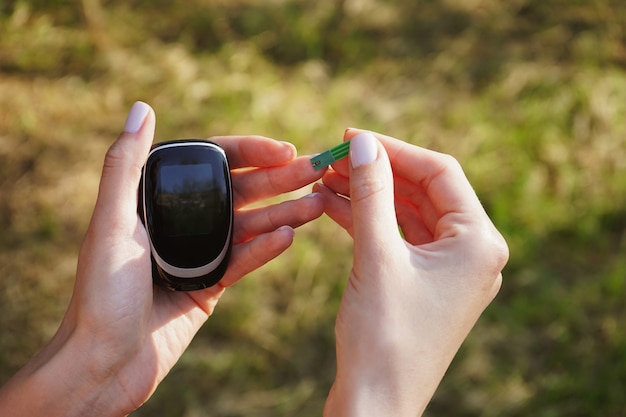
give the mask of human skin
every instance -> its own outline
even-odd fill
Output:
[[[335,327],[337,364],[336,377],[325,405],[324,416],[350,417],[380,415],[397,417],[421,415],[425,409],[458,349],[481,314],[498,292],[502,281],[501,272],[508,259],[508,246],[487,215],[458,162],[452,157],[417,147],[391,137],[352,129],[346,132],[345,139],[351,139],[350,161],[340,161],[324,174],[323,184],[313,188],[325,197],[325,212],[347,231],[354,239],[353,264],[341,302]]]
[[[323,210],[354,238],[354,259],[336,322],[337,375],[324,408],[324,416],[358,416],[373,415],[416,416],[423,412],[450,363],[474,323],[499,290],[508,253],[506,243],[487,216],[459,164],[449,156],[419,148],[387,136],[349,129],[344,138],[352,139],[350,161],[340,161],[327,171],[314,172],[307,157],[296,158],[293,146],[262,137],[250,136],[211,138],[224,147],[232,165],[236,212],[233,256],[224,279],[210,289],[188,293],[169,292],[152,285],[147,235],[136,214],[138,178],[153,138],[155,119],[152,109],[142,103],[133,107],[124,131],[107,153],[95,210],[80,252],[74,294],[62,323],[52,341],[0,390],[0,415],[25,416],[125,416],[143,404],[182,354],[201,325],[208,319],[226,288],[283,252],[293,242],[294,228],[319,216]],[[323,175],[323,184],[316,185],[310,197],[247,210],[246,205],[305,186]]]
[[[137,191],[141,172],[154,136],[155,118],[153,110],[145,103],[136,103],[131,110],[124,130],[106,154],[96,206],[80,251],[73,295],[61,325],[49,344],[10,380],[0,391],[0,415],[23,416],[124,416],[141,406],[151,395],[187,347],[198,330],[211,314],[224,290],[280,254],[290,246],[294,237],[294,228],[320,216],[323,211],[323,198],[316,194],[278,204],[245,209],[250,204],[300,188],[319,179],[323,173],[314,171],[306,157],[297,158],[293,145],[258,136],[215,137],[209,139],[224,147],[232,169],[235,212],[233,247],[228,269],[219,284],[205,290],[190,292],[172,292],[153,285],[147,233],[137,215]]]

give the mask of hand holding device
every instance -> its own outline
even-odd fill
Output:
[[[217,144],[207,141],[194,139],[169,141],[153,146],[143,170],[139,191],[139,214],[146,228],[150,242],[153,281],[170,289],[184,291],[204,289],[217,283],[225,273],[232,246],[233,224],[233,194],[229,163],[224,150]]]
[[[150,238],[137,213],[139,184],[154,136],[155,114],[147,104],[136,103],[129,114],[125,130],[111,146],[105,159],[97,201],[79,256],[74,293],[62,323],[52,340],[0,390],[0,415],[38,415],[71,417],[88,415],[111,416],[127,415],[146,401],[187,347],[198,330],[211,314],[224,291],[244,276],[279,255],[291,245],[296,227],[320,216],[323,211],[323,199],[318,195],[248,209],[248,205],[308,185],[322,176],[311,167],[308,157],[296,157],[293,145],[258,136],[215,137],[210,140],[219,145],[228,157],[232,182],[232,207],[236,214],[233,218],[230,261],[219,283],[201,291],[180,292],[166,291],[153,284]],[[163,221],[152,238],[185,240],[197,233],[202,237],[220,229],[204,217],[203,203],[196,202],[200,193],[217,196],[207,184],[206,159],[187,164],[182,159],[163,166],[161,183],[156,172],[154,208]],[[221,270],[223,248],[229,247],[227,229],[221,229],[221,249],[203,253],[196,259],[184,260],[185,254],[170,257],[167,250],[161,257],[170,265],[194,268],[200,264]],[[198,227],[177,223],[178,216],[168,200],[179,197],[188,217],[201,219],[193,222]],[[227,181],[225,167],[217,163],[210,172],[225,177],[212,180],[223,186]],[[186,178],[199,181],[192,186],[199,194],[186,193]],[[218,198],[209,204],[226,207]],[[157,243],[157,254],[164,253]],[[167,178],[184,179],[179,182]]]

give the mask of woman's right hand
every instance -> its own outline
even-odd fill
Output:
[[[345,140],[351,139],[350,162],[338,162],[323,177],[324,184],[315,188],[325,196],[325,211],[354,238],[354,256],[352,269],[343,295],[335,327],[336,335],[337,374],[324,410],[324,416],[351,416],[372,415],[415,416],[423,412],[455,354],[480,315],[498,292],[502,279],[501,272],[508,258],[508,246],[487,215],[457,161],[452,157],[417,147],[387,136],[352,129],[346,132]]]

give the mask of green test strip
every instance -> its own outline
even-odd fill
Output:
[[[337,161],[347,156],[349,152],[350,141],[346,141],[314,157],[310,159],[311,163],[315,170],[319,170],[324,168]]]

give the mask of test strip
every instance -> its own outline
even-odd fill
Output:
[[[310,161],[315,170],[319,170],[324,168],[337,161],[347,156],[349,152],[350,141],[346,141],[310,159]]]

